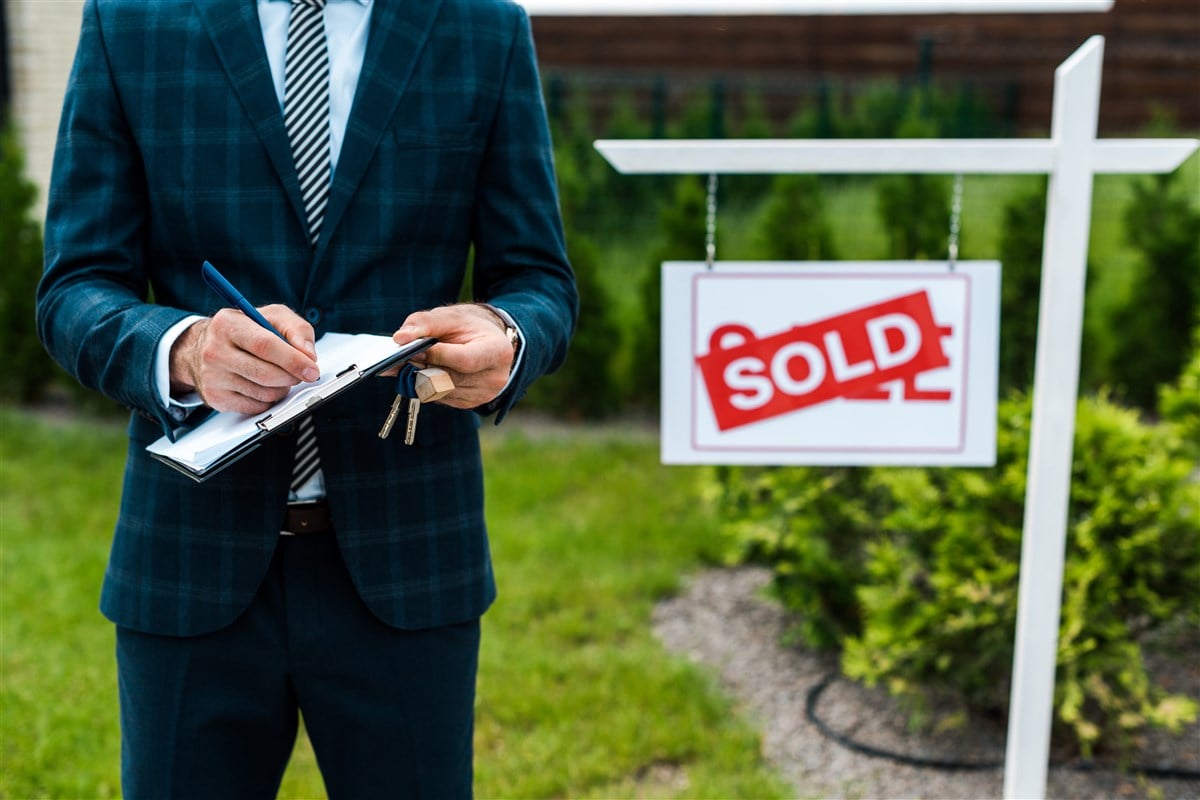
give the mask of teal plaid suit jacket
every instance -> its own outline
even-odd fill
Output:
[[[301,195],[253,0],[88,0],[59,133],[45,230],[46,268],[38,294],[38,330],[50,354],[79,380],[132,408],[123,496],[101,597],[101,610],[119,625],[150,633],[193,636],[227,625],[249,604],[272,558],[284,510],[295,437],[280,436],[212,479],[199,485],[147,457],[144,447],[177,424],[159,406],[152,387],[152,353],[161,334],[188,313],[212,314],[223,304],[201,281],[199,265],[208,258],[256,303],[282,302],[303,313],[318,331],[392,333],[410,312],[457,301],[472,249],[474,297],[506,309],[519,323],[525,336],[522,366],[508,391],[487,409],[500,419],[533,380],[562,362],[575,321],[577,300],[560,221],[548,131],[528,21],[522,9],[506,0],[375,0],[364,62],[318,247],[308,245]],[[320,408],[314,418],[339,545],[363,601],[387,624],[412,629],[462,622],[482,615],[496,593],[484,521],[478,414],[434,405],[423,411],[415,447],[375,435],[394,394],[394,382],[380,379]]]

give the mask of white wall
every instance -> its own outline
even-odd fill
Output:
[[[38,216],[43,217],[57,129],[63,98],[79,32],[83,0],[7,0],[12,85],[12,110],[26,150],[26,173],[39,187]]]

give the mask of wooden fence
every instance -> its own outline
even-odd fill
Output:
[[[772,116],[782,117],[828,81],[862,84],[882,80],[931,80],[950,85],[973,85],[989,96],[1013,130],[1028,135],[1045,133],[1049,125],[1054,68],[1094,33],[1107,37],[1100,131],[1106,135],[1137,135],[1161,108],[1185,131],[1200,131],[1200,0],[1117,0],[1112,11],[1102,14],[589,18],[536,16],[533,25],[543,72],[598,90],[599,95],[631,90],[645,102],[670,101],[681,89],[718,81],[731,92],[731,103],[743,91],[753,90],[767,99]]]

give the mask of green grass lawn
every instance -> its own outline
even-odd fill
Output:
[[[548,438],[523,435],[517,424],[507,424],[484,437],[489,513],[501,598],[485,618],[477,713],[477,795],[482,798],[783,798],[789,792],[761,761],[759,739],[706,674],[664,650],[650,631],[651,608],[718,547],[715,525],[695,500],[696,471],[659,466],[655,440],[568,432]],[[125,434],[113,423],[50,424],[22,412],[3,410],[0,421],[0,798],[113,797],[119,795],[119,744],[112,628],[95,609],[121,482]],[[301,736],[280,797],[316,798],[325,796],[307,741]]]

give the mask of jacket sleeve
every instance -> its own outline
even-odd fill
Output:
[[[572,270],[568,262],[556,186],[551,142],[528,17],[520,6],[512,6],[514,17],[512,44],[502,95],[492,124],[482,164],[476,198],[472,232],[475,249],[474,285],[477,298],[504,309],[518,324],[523,335],[521,366],[506,391],[482,412],[497,412],[497,424],[537,377],[555,370],[564,360],[577,319],[578,299]]]
[[[45,269],[37,294],[37,323],[39,336],[52,357],[81,383],[157,420],[168,433],[176,425],[155,399],[152,356],[159,338],[187,312],[150,304],[143,241],[149,203],[141,158],[112,75],[96,0],[88,0],[84,10],[82,29],[60,123],[49,192],[45,237]]]

